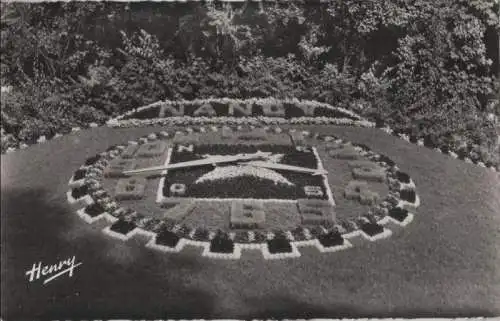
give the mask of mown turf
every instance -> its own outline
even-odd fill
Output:
[[[73,172],[88,158],[112,145],[152,132],[151,128],[129,129],[113,129],[101,128],[77,133],[1,157],[2,275],[2,317],[6,319],[61,318],[292,318],[327,317],[427,317],[491,316],[500,314],[499,238],[500,234],[500,180],[497,174],[389,136],[378,130],[335,127],[318,128],[355,142],[362,143],[392,158],[416,183],[422,203],[413,223],[403,229],[395,229],[392,238],[371,243],[366,242],[346,251],[322,255],[314,249],[301,249],[302,258],[283,261],[264,261],[259,253],[245,252],[243,259],[236,261],[213,260],[200,257],[200,248],[190,248],[180,254],[167,254],[143,248],[144,238],[123,242],[101,233],[102,224],[89,225],[72,212],[66,202],[67,183]],[[73,278],[63,276],[45,285],[40,281],[29,283],[24,273],[39,261],[49,264],[73,255],[83,264],[76,269]]]

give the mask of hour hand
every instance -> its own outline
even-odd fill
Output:
[[[282,164],[269,162],[259,161],[252,161],[248,162],[242,163],[241,164],[253,166],[257,167],[261,167],[271,169],[291,171],[303,173],[308,173],[314,175],[324,175],[328,173],[326,170],[322,169],[317,169],[297,166]]]
[[[255,154],[239,155],[230,155],[226,156],[222,155],[218,156],[208,157],[204,159],[182,162],[165,165],[149,167],[131,170],[122,172],[123,174],[128,175],[138,174],[150,172],[155,172],[176,169],[194,167],[208,165],[215,165],[223,163],[227,163],[245,160],[252,160],[260,158],[268,154],[256,153]]]

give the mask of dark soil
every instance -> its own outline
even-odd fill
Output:
[[[404,209],[395,207],[390,210],[388,215],[398,221],[403,222],[406,218],[408,215],[408,211]]]
[[[160,245],[164,245],[170,247],[175,247],[181,238],[176,235],[176,234],[167,230],[162,230],[161,232],[157,233],[156,243]]]
[[[74,173],[73,178],[75,181],[78,180],[83,179],[85,176],[87,171],[83,169],[80,169],[78,170]]]
[[[283,253],[291,253],[292,251],[292,247],[290,243],[287,239],[281,238],[274,238],[276,239],[269,240],[267,241],[267,245],[270,253],[272,254]]]
[[[82,185],[82,186],[74,188],[72,190],[71,194],[74,199],[78,199],[88,194],[89,192],[89,187],[86,185]]]
[[[216,253],[232,253],[234,249],[234,242],[231,240],[227,238],[219,237],[215,237],[211,242],[210,247],[210,251]]]
[[[410,183],[410,176],[407,174],[403,172],[398,171],[396,174],[396,179],[401,182],[404,183]]]
[[[93,203],[85,208],[85,213],[92,217],[93,217],[97,216],[101,214],[105,211],[103,207],[100,205],[96,203]]]
[[[416,200],[416,192],[413,190],[407,189],[405,189],[400,191],[400,198],[411,203],[414,203]]]
[[[344,240],[339,232],[331,232],[330,233],[322,235],[318,237],[318,241],[325,247],[331,247],[340,245],[344,244]]]
[[[384,230],[383,226],[379,225],[375,223],[366,223],[361,226],[361,228],[363,231],[364,232],[370,236],[373,236],[382,233]]]
[[[117,222],[113,224],[110,228],[110,230],[123,234],[126,234],[136,228],[135,224],[128,222],[124,220],[118,220]]]

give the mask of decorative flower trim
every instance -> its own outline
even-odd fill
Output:
[[[390,223],[399,226],[405,226],[413,220],[414,216],[410,211],[414,211],[421,201],[415,191],[415,184],[407,174],[400,171],[393,161],[387,157],[373,152],[365,145],[346,142],[332,135],[321,135],[303,131],[304,135],[327,142],[333,141],[339,144],[353,146],[363,156],[385,168],[390,192],[381,202],[356,219],[345,219],[332,226],[317,226],[310,229],[300,226],[292,230],[228,232],[220,230],[213,232],[202,227],[192,228],[170,221],[161,221],[121,207],[114,201],[102,187],[100,181],[104,169],[112,159],[118,156],[125,150],[125,146],[112,146],[106,151],[88,159],[74,174],[69,182],[70,189],[67,193],[68,202],[78,205],[77,214],[90,224],[102,218],[113,224],[103,230],[105,234],[125,241],[138,234],[151,237],[146,247],[168,252],[179,252],[187,245],[203,247],[202,256],[226,259],[240,259],[242,250],[260,250],[265,259],[282,259],[300,256],[299,247],[314,246],[322,253],[335,252],[353,247],[350,239],[360,236],[370,241],[374,241],[388,237],[393,233],[384,226]],[[170,137],[174,134],[163,131],[142,137],[128,144],[143,144],[161,137]],[[207,132],[205,127],[185,128],[185,132]],[[266,131],[282,132],[286,129],[266,127]],[[210,130],[216,131],[220,129],[212,126]],[[296,131],[290,128],[289,132]]]
[[[56,133],[52,136],[42,135],[32,142],[22,141],[18,143],[15,147],[9,147],[1,154],[8,154],[16,151],[17,150],[22,150],[27,148],[32,145],[45,143],[49,141],[49,140],[53,140],[61,137],[64,135],[68,135],[73,134],[80,131],[80,130],[92,128],[96,128],[100,126],[99,124],[93,122],[89,124],[82,127],[75,127],[66,130],[61,133]]]
[[[414,143],[418,145],[436,149],[431,143],[410,135],[394,131],[383,123],[377,123],[369,121],[365,119],[353,112],[343,108],[332,106],[328,104],[310,100],[288,99],[280,100],[273,98],[255,98],[246,100],[225,98],[212,98],[206,99],[171,101],[167,100],[153,103],[149,105],[143,106],[111,119],[106,124],[111,127],[127,127],[160,125],[171,126],[180,125],[219,124],[263,124],[267,125],[284,124],[322,125],[326,124],[350,126],[370,128],[377,127],[385,132],[398,137],[408,142]],[[291,118],[271,117],[265,115],[256,117],[236,117],[226,116],[220,117],[194,116],[175,116],[162,118],[142,119],[124,119],[137,113],[160,107],[165,105],[188,106],[197,105],[201,106],[212,103],[227,104],[272,104],[293,105],[303,110],[305,114],[309,114],[314,113],[314,109],[319,108],[324,108],[333,112],[339,112],[356,119],[319,116],[319,117],[304,116]],[[459,153],[446,147],[436,148],[441,153],[446,154],[454,158],[458,158],[468,163],[475,164],[481,167],[488,168],[493,171],[500,171],[500,164],[490,163],[475,159],[468,154]],[[467,146],[466,150],[471,150],[472,146]]]
[[[232,166],[216,167],[213,171],[203,175],[196,180],[195,183],[199,183],[210,182],[216,181],[222,178],[230,177],[249,176],[256,177],[269,180],[276,184],[281,184],[289,186],[293,186],[294,184],[281,175],[274,171],[264,168],[238,165]]]
[[[262,125],[282,125],[286,124],[307,125],[334,125],[351,126],[369,128],[375,127],[375,123],[365,120],[353,120],[346,118],[334,118],[322,116],[320,117],[300,117],[288,119],[285,118],[260,116],[254,117],[231,117],[225,116],[215,117],[199,116],[201,117],[183,116],[172,116],[174,117],[142,120],[136,119],[113,121],[115,120],[108,121],[107,126],[115,128],[144,127],[149,126],[176,126],[199,125],[205,124],[224,125],[253,125],[257,126]]]
[[[144,106],[139,107],[109,120],[108,123],[115,123],[137,114],[146,112],[152,110],[158,109],[157,114],[149,118],[154,119],[159,118],[160,113],[159,109],[165,106],[177,106],[181,108],[176,112],[183,114],[178,116],[187,117],[184,112],[186,108],[191,108],[195,106],[202,109],[207,105],[213,104],[226,105],[228,117],[233,115],[231,111],[235,106],[248,105],[252,111],[254,105],[261,106],[272,106],[269,110],[265,109],[262,110],[264,116],[275,116],[285,111],[291,105],[301,110],[303,115],[313,116],[315,110],[321,108],[342,114],[358,120],[364,120],[361,116],[349,110],[312,100],[300,100],[296,98],[290,99],[278,99],[271,97],[265,98],[236,99],[232,98],[215,98],[188,100],[181,100],[169,101],[171,100],[160,101]],[[211,106],[209,111],[214,112]],[[133,119],[138,119],[134,117]]]
[[[395,131],[382,123],[377,123],[375,128],[378,128],[386,133],[404,140],[408,142],[413,143],[419,146],[424,146],[449,156],[455,159],[459,159],[465,162],[470,164],[474,164],[480,167],[487,168],[495,172],[500,172],[500,164],[496,164],[492,162],[483,162],[482,160],[470,157],[472,152],[467,153],[462,151],[450,149],[448,146],[443,146],[439,147],[435,145],[431,142],[422,138],[418,138],[415,136],[411,136],[407,134]],[[472,151],[473,145],[467,145],[464,149]]]
[[[400,138],[408,142],[434,149],[441,153],[446,154],[454,158],[458,158],[468,163],[474,164],[480,167],[487,168],[495,172],[500,172],[500,164],[491,163],[470,157],[470,155],[451,150],[447,147],[438,148],[429,142],[407,134],[396,132],[382,122],[372,122],[362,118],[358,115],[346,109],[315,101],[293,99],[277,100],[273,98],[243,100],[226,98],[213,98],[211,99],[201,99],[189,101],[185,100],[175,101],[161,101],[134,109],[126,113],[107,121],[106,125],[110,127],[117,127],[121,128],[150,126],[154,125],[173,126],[201,125],[205,124],[260,125],[292,124],[313,125],[339,125],[372,128],[376,127],[387,133]],[[297,117],[288,119],[277,117],[267,117],[263,116],[253,117],[236,117],[176,116],[164,118],[148,119],[144,120],[136,119],[124,120],[123,118],[133,115],[135,113],[158,107],[162,105],[188,105],[210,103],[260,103],[264,102],[271,103],[283,103],[292,104],[299,106],[304,104],[310,108],[325,108],[333,111],[337,111],[359,120],[354,120],[346,118],[324,117]],[[11,153],[19,149],[25,149],[30,145],[25,142],[20,142],[18,146],[6,148],[5,154]],[[50,139],[56,139],[63,135],[57,132],[53,137],[40,136],[35,143],[43,143]],[[83,129],[79,127],[75,127],[66,131],[62,134],[70,134]],[[96,123],[91,123],[83,128],[93,128],[101,126]],[[466,149],[471,150],[473,146],[467,146]]]

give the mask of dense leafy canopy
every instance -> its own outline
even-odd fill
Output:
[[[496,0],[442,0],[430,2],[423,0],[389,0],[373,1],[339,0],[335,1],[292,1],[229,3],[225,2],[151,3],[114,3],[110,2],[29,4],[25,3],[2,3],[1,38],[2,130],[2,148],[13,142],[91,122],[102,122],[108,117],[160,99],[186,99],[216,97],[294,97],[318,100],[355,110],[366,116],[383,120],[397,129],[448,144],[470,143],[481,145],[484,153],[496,158],[495,114],[499,114],[498,94],[499,5]]]

